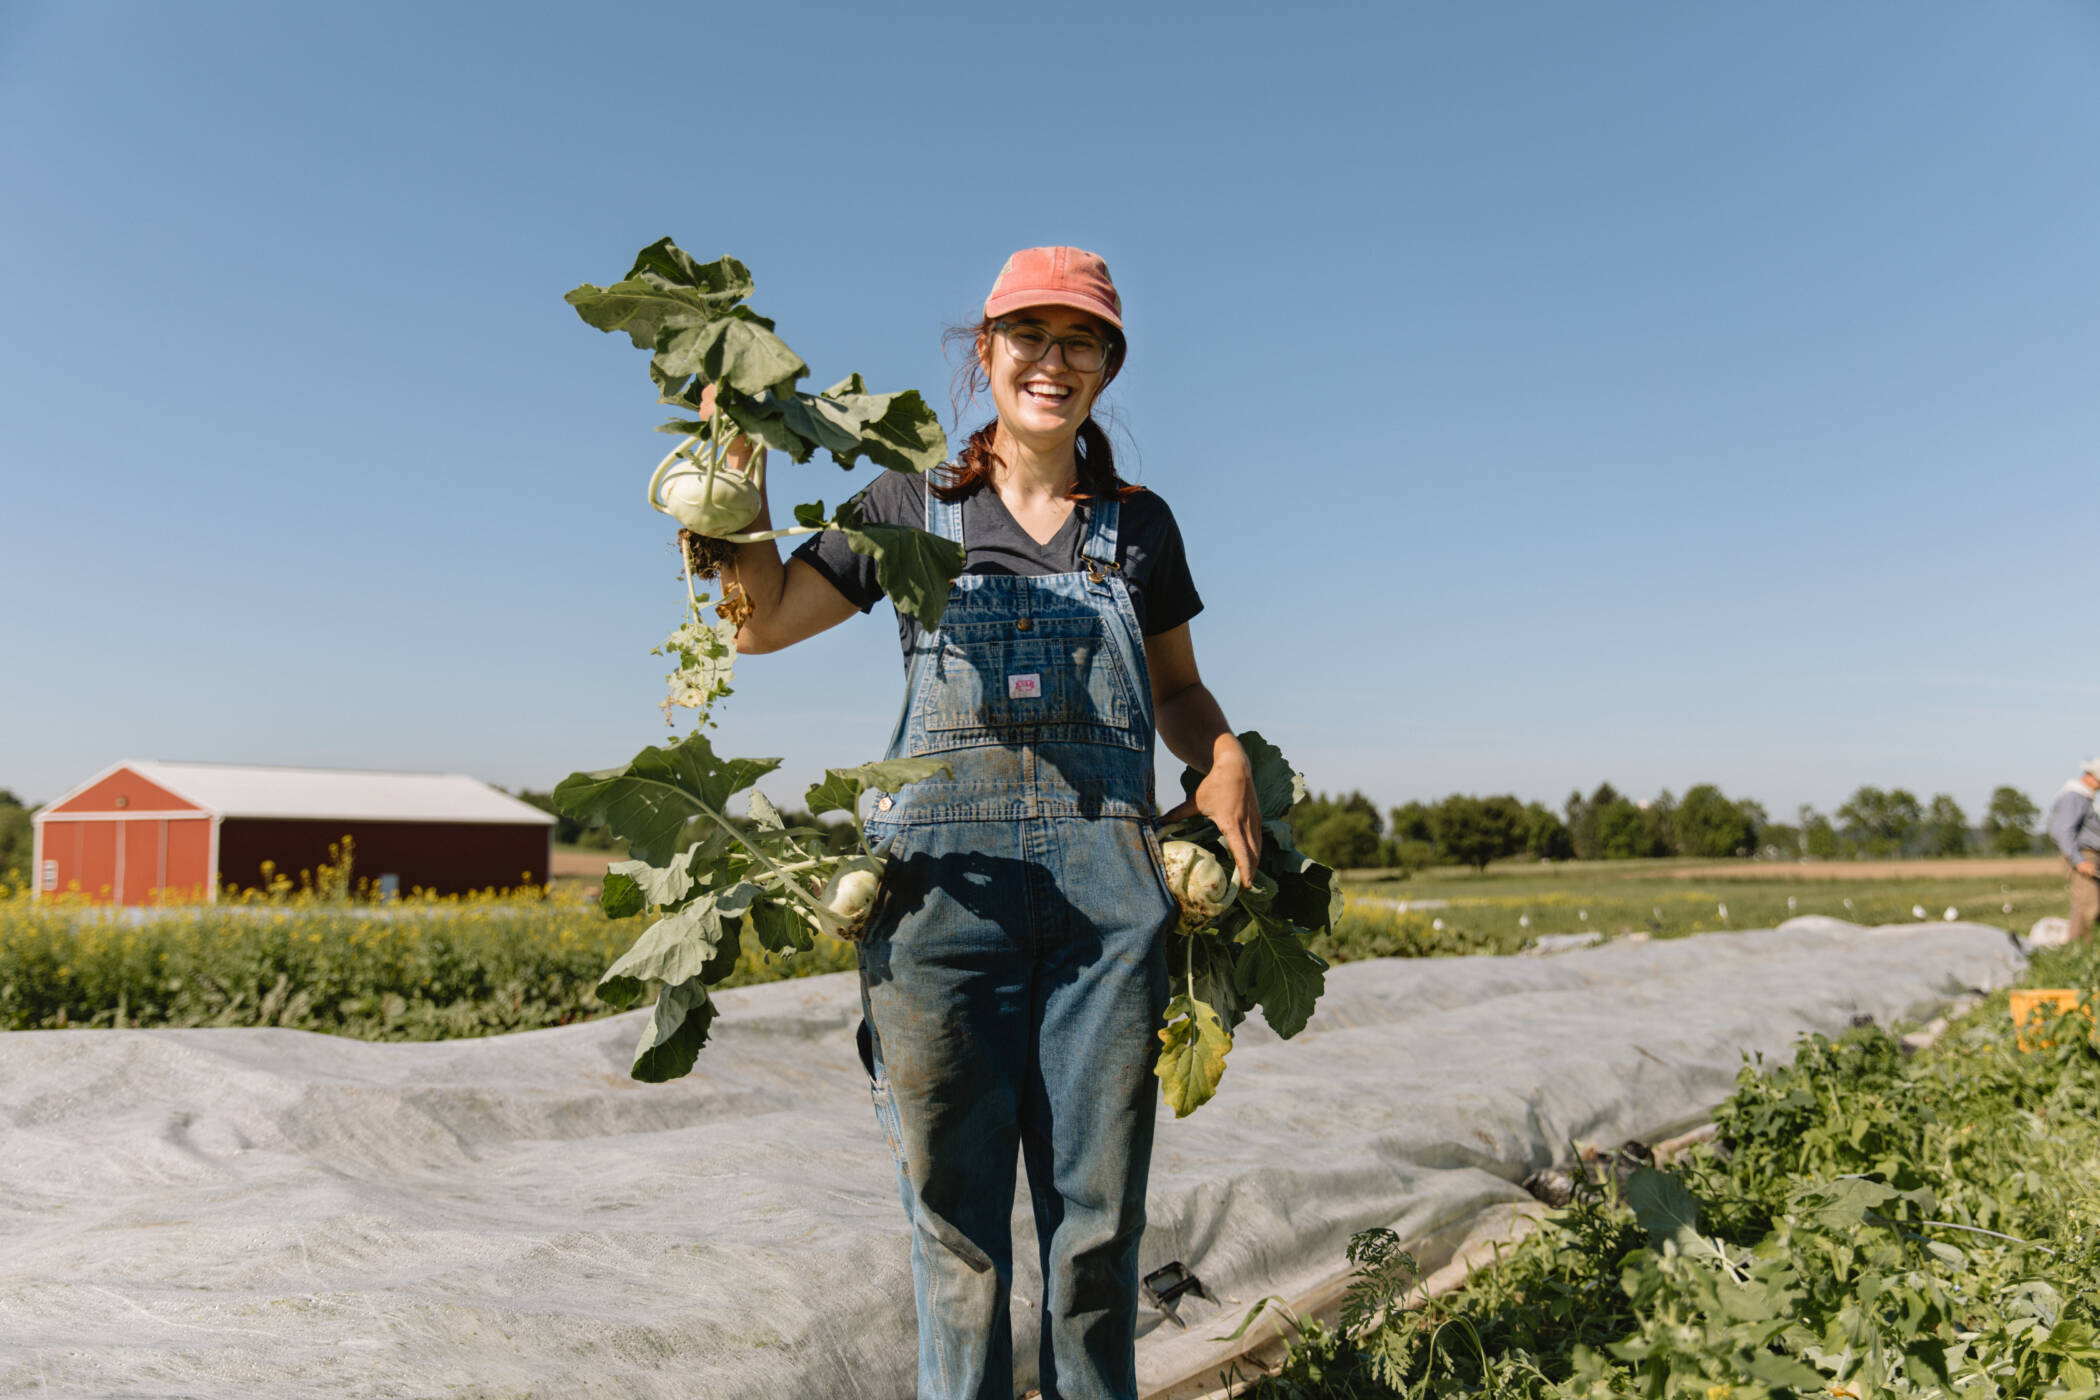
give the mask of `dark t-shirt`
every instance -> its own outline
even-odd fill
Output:
[[[1180,531],[1165,501],[1148,490],[1140,490],[1120,500],[1117,553],[1143,635],[1156,635],[1183,625],[1203,609],[1189,570]],[[1039,544],[1014,520],[995,490],[980,486],[961,501],[967,574],[1035,576],[1079,572],[1089,504],[1082,500],[1047,544]],[[806,540],[792,556],[809,564],[863,613],[882,598],[873,558],[853,552],[838,531],[825,531]],[[871,522],[925,528],[926,479],[918,474],[886,470],[857,497],[863,518]],[[908,657],[918,629],[915,620],[899,612],[900,641]]]

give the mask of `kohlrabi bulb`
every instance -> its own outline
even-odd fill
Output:
[[[1233,876],[1211,851],[1193,842],[1173,840],[1163,843],[1162,856],[1168,887],[1180,910],[1179,927],[1182,932],[1193,932],[1216,921],[1231,905],[1236,896]]]
[[[833,878],[821,897],[821,903],[847,925],[841,932],[842,937],[855,937],[865,929],[878,898],[881,877],[879,872],[861,868],[843,870]]]
[[[723,467],[710,473],[701,467],[688,465],[673,470],[662,479],[658,509],[674,517],[685,527],[701,535],[717,538],[742,532],[757,518],[765,501],[761,487],[741,473]]]

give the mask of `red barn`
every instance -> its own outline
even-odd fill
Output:
[[[330,846],[352,841],[352,880],[405,893],[421,888],[445,894],[546,883],[554,817],[477,780],[460,775],[123,761],[65,794],[35,814],[34,884],[37,895],[76,892],[95,902],[125,904],[216,899],[221,887],[262,887],[264,862],[293,880],[330,862]]]

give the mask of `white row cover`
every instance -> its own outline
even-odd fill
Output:
[[[858,990],[847,974],[734,991],[694,1074],[668,1086],[636,1085],[625,1073],[640,1014],[474,1042],[374,1044],[272,1030],[60,1031],[0,1036],[0,1394],[48,1397],[508,1396],[907,1400],[913,1393],[914,1327],[906,1239],[894,1174],[852,1045]],[[1253,1022],[1240,1033],[1218,1098],[1185,1121],[1162,1111],[1143,1267],[1182,1260],[1224,1304],[1182,1299],[1183,1329],[1146,1312],[1140,1371],[1152,1387],[1202,1371],[1243,1306],[1270,1292],[1295,1296],[1337,1274],[1351,1232],[1385,1224],[1413,1241],[1451,1236],[1485,1211],[1526,1199],[1515,1182],[1580,1141],[1652,1140],[1693,1124],[1729,1092],[1745,1052],[1781,1057],[1801,1030],[1839,1031],[1857,1014],[1923,1020],[1953,995],[2010,981],[2021,961],[2003,932],[1963,923],[1875,929],[1804,919],[1781,929],[1605,947],[1546,958],[1391,960],[1339,966],[1309,1030],[1286,1046]],[[1031,1370],[1036,1323],[1017,1307],[1017,1354]],[[1026,1207],[1014,1215],[1019,1259],[1035,1253]],[[1034,1266],[1022,1263],[1015,1291],[1040,1299]]]

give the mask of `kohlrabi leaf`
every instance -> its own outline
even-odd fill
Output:
[[[690,1071],[700,1048],[704,1045],[715,1011],[704,983],[697,978],[664,988],[638,1042],[630,1072],[632,1079],[659,1084],[682,1076]]]
[[[667,238],[642,250],[626,278],[607,287],[580,285],[564,297],[585,322],[602,331],[625,331],[638,348],[653,348],[664,325],[677,321],[699,322],[719,318],[754,290],[749,271],[738,261],[727,257],[699,265]]]
[[[1178,1117],[1186,1117],[1215,1094],[1232,1041],[1215,1009],[1185,994],[1175,997],[1165,1009],[1165,1027],[1158,1032],[1163,1046],[1155,1071],[1161,1082],[1164,1097]]]
[[[823,502],[820,500],[815,502],[800,504],[793,508],[793,515],[798,525],[806,527],[817,527],[826,523],[827,517]]]
[[[747,788],[779,765],[779,759],[717,758],[703,733],[696,733],[675,744],[643,750],[623,768],[573,774],[555,787],[553,797],[559,810],[587,826],[603,825],[627,840],[634,857],[651,865],[662,865],[685,838],[687,823],[698,817],[721,817],[729,797]]]
[[[746,308],[737,306],[731,313],[699,324],[668,323],[657,336],[654,365],[665,376],[693,375],[749,396],[791,383],[809,372],[807,366],[784,342]]]
[[[1305,1027],[1323,990],[1326,965],[1289,927],[1264,926],[1254,938],[1239,946],[1235,967],[1235,985],[1243,997],[1259,1004],[1263,1017],[1282,1039],[1290,1039]]]
[[[826,440],[823,444],[842,468],[851,468],[862,455],[882,467],[914,473],[927,471],[947,460],[948,444],[937,415],[915,390],[880,395],[867,393],[860,375],[856,374],[816,396],[800,395],[807,415],[821,417],[852,438],[841,446]]]
[[[647,904],[635,874],[620,868],[624,866],[637,866],[644,870],[653,869],[642,862],[621,862],[609,867],[601,885],[599,901],[601,910],[609,919],[618,920],[629,918],[641,912]]]
[[[774,954],[807,951],[814,946],[809,922],[799,909],[783,900],[767,899],[752,904],[747,915],[763,950]]]
[[[782,830],[785,826],[784,818],[775,805],[759,790],[753,789],[747,803],[747,817],[754,825],[775,830]]]
[[[723,937],[723,918],[713,898],[706,895],[653,923],[601,977],[597,993],[600,999],[617,1006],[628,1006],[641,995],[649,981],[673,985],[701,977]]]
[[[941,774],[953,774],[948,761],[931,758],[903,758],[875,762],[848,769],[828,769],[823,780],[809,788],[806,795],[806,806],[812,817],[839,810],[857,818],[858,797],[871,790],[893,793],[905,786]]]
[[[864,522],[853,501],[839,507],[836,518],[851,549],[876,560],[878,585],[900,611],[915,618],[923,629],[937,627],[952,580],[962,572],[965,560],[961,545],[916,528]]]
[[[1228,1032],[1235,1030],[1255,1003],[1251,998],[1243,998],[1235,983],[1235,943],[1212,932],[1205,931],[1192,934],[1174,934],[1169,953],[1169,966],[1186,970],[1193,999],[1213,1007]]]

